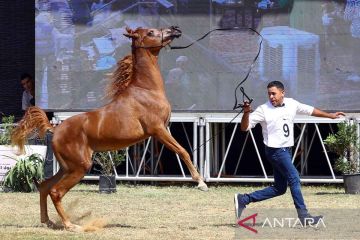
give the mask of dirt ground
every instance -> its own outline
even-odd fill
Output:
[[[287,222],[281,226],[274,226],[269,220],[270,212],[283,219],[285,214],[286,219],[296,216],[291,197],[290,191],[282,196],[266,201],[250,204],[243,214],[244,218],[256,212],[259,218],[254,226],[248,221],[246,225],[257,229],[257,234],[239,226],[235,221],[233,200],[234,192],[248,192],[261,189],[261,185],[246,186],[242,184],[236,185],[210,185],[210,192],[202,192],[189,185],[162,186],[118,184],[117,192],[113,194],[99,194],[97,185],[80,184],[68,193],[63,201],[65,207],[73,222],[86,227],[91,232],[77,233],[69,232],[63,229],[50,229],[40,224],[38,193],[8,193],[0,192],[0,239],[168,239],[334,239],[360,239],[360,228],[358,224],[360,220],[360,195],[345,195],[341,185],[329,186],[303,186],[303,192],[308,208],[315,214],[319,213],[325,216],[325,222],[321,226],[304,228],[296,224]],[[50,218],[54,221],[60,222],[49,197],[48,203]],[[336,221],[344,223],[346,227],[339,225]],[[332,224],[339,227],[328,227]]]

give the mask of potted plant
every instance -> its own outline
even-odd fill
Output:
[[[47,147],[42,145],[26,145],[25,148],[26,153],[22,155],[18,155],[17,149],[11,146],[11,134],[13,129],[15,125],[14,120],[15,119],[13,115],[5,116],[7,115],[2,115],[0,127],[0,181],[3,181],[6,172],[14,166],[19,159],[25,158],[35,153],[37,153],[41,155],[43,159],[45,158]]]
[[[0,145],[9,145],[11,142],[11,132],[14,126],[14,121],[15,117],[12,115],[7,116],[3,115],[2,117],[0,133]]]
[[[3,187],[5,191],[27,192],[31,192],[35,190],[35,186],[33,182],[33,178],[41,180],[43,179],[43,159],[40,155],[35,153],[20,159],[16,160],[16,164],[6,173],[3,183]]]
[[[99,192],[102,193],[111,193],[116,192],[116,167],[122,163],[125,159],[125,155],[124,150],[115,150],[117,151],[99,152],[95,152],[93,155],[93,159],[94,163],[100,168],[96,168],[94,169],[98,171],[102,174],[99,177]]]
[[[345,192],[352,194],[360,194],[360,175],[359,152],[360,148],[358,132],[358,124],[352,119],[345,121],[337,124],[338,128],[337,133],[329,135],[323,142],[328,146],[329,150],[337,154],[338,156],[335,163],[335,169],[343,174]]]

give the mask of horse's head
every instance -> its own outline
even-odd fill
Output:
[[[135,30],[129,29],[131,28],[126,28],[127,33],[123,34],[132,39],[132,48],[143,48],[148,49],[153,52],[157,52],[163,47],[171,43],[173,39],[181,36],[181,31],[177,26],[173,26],[163,29],[159,29],[151,28],[153,29],[138,28]]]

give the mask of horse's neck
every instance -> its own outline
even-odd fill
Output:
[[[135,86],[143,88],[150,90],[154,90],[164,92],[164,84],[163,80],[157,60],[157,56],[152,55],[151,53],[147,52],[149,50],[143,49],[137,49],[133,55],[134,62],[135,74],[133,84]]]

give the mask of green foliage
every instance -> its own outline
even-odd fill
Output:
[[[11,142],[11,133],[14,127],[14,121],[15,117],[12,115],[7,116],[3,115],[2,118],[0,133],[0,145],[9,145]]]
[[[30,192],[34,191],[35,187],[33,183],[33,178],[40,180],[44,179],[43,178],[43,161],[42,157],[38,154],[33,154],[29,156],[22,159],[17,160],[17,163],[6,173],[3,184],[5,189],[9,189],[13,191],[20,192]]]
[[[335,163],[335,169],[345,174],[352,174],[360,172],[360,168],[358,159],[359,155],[360,146],[357,131],[358,131],[357,127],[357,123],[352,123],[347,121],[343,121],[345,122],[338,123],[338,131],[334,134],[330,134],[323,142],[328,146],[329,150],[335,153],[339,156]]]
[[[99,165],[100,169],[95,169],[97,170],[103,175],[113,175],[114,173],[114,169],[124,161],[125,161],[125,151],[123,150],[115,150],[117,151],[101,152],[95,152],[92,157],[93,160],[95,164]]]

